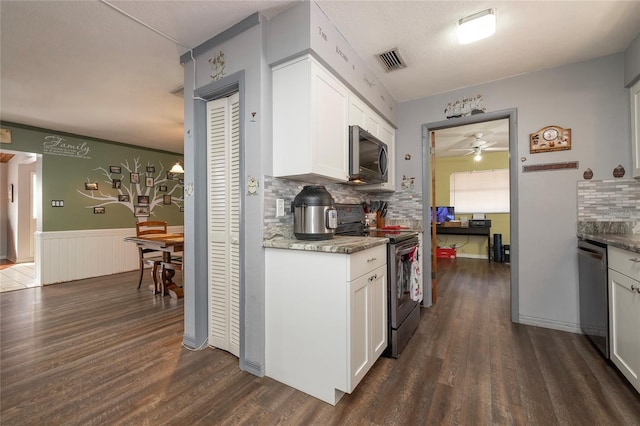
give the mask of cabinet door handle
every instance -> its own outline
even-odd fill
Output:
[[[640,287],[638,287],[632,284],[631,287],[631,291],[634,292],[634,291],[638,293],[639,295],[640,293]]]
[[[375,274],[369,277],[369,281],[372,282],[377,279],[377,274]]]
[[[369,263],[372,262],[378,259],[374,257],[373,257],[369,259],[367,259],[368,264]]]

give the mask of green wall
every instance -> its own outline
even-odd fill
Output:
[[[503,169],[509,169],[509,152],[484,152],[480,162],[475,162],[472,155],[457,157],[449,157],[437,158],[435,166],[436,178],[436,205],[450,206],[450,174],[456,172]],[[458,253],[477,255],[486,255],[486,237],[475,237],[444,235],[438,235],[438,246],[448,246],[456,245]],[[491,234],[502,233],[502,244],[510,244],[510,214],[486,214],[486,217],[492,221]],[[456,212],[456,219],[465,216],[470,218],[471,214],[460,213]]]
[[[167,221],[169,225],[183,225],[183,190],[179,176],[167,180],[167,172],[177,160],[183,161],[182,154],[173,153],[26,126],[4,122],[1,128],[11,130],[13,143],[0,145],[0,149],[42,154],[42,231],[54,231],[125,228],[134,227],[139,218],[133,215],[140,195],[149,197],[149,219]],[[86,182],[98,184],[98,191],[93,191],[85,189]],[[131,184],[131,172],[138,173],[139,184]],[[52,200],[65,202],[63,207],[52,207]],[[94,214],[94,207],[104,207],[104,214]],[[118,201],[118,195],[129,195],[129,201]],[[146,177],[153,178],[153,185],[146,186]],[[113,188],[113,181],[120,179],[120,188]],[[164,204],[166,195],[171,196],[171,204]],[[110,173],[111,167],[119,168],[120,173]],[[153,171],[147,172],[147,166],[153,167]]]

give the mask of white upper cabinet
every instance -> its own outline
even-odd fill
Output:
[[[368,108],[358,97],[354,95],[349,95],[349,107],[348,122],[350,126],[355,125],[359,126],[367,131],[367,114]]]
[[[640,80],[630,88],[631,116],[631,129],[632,159],[632,176],[635,178],[640,178]]]
[[[348,182],[348,90],[336,78],[309,55],[306,55],[275,67],[273,73],[273,176],[315,183]]]

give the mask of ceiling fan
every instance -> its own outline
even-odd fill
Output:
[[[497,143],[497,141],[493,141],[489,142],[482,139],[483,133],[476,133],[472,135],[475,137],[475,140],[470,143],[468,148],[464,148],[452,149],[452,151],[469,151],[465,155],[469,155],[473,154],[477,157],[481,156],[482,152],[487,151],[508,151],[508,147],[491,147]]]

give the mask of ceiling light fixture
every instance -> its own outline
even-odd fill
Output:
[[[179,174],[184,174],[184,170],[182,166],[178,160],[172,167],[170,170],[170,173]]]
[[[458,40],[460,44],[468,44],[488,37],[494,34],[496,30],[496,9],[491,8],[463,18],[459,20],[457,30]]]
[[[477,162],[481,160],[482,156],[482,154],[481,156],[482,151],[481,149],[477,149],[474,157],[474,161]]]

